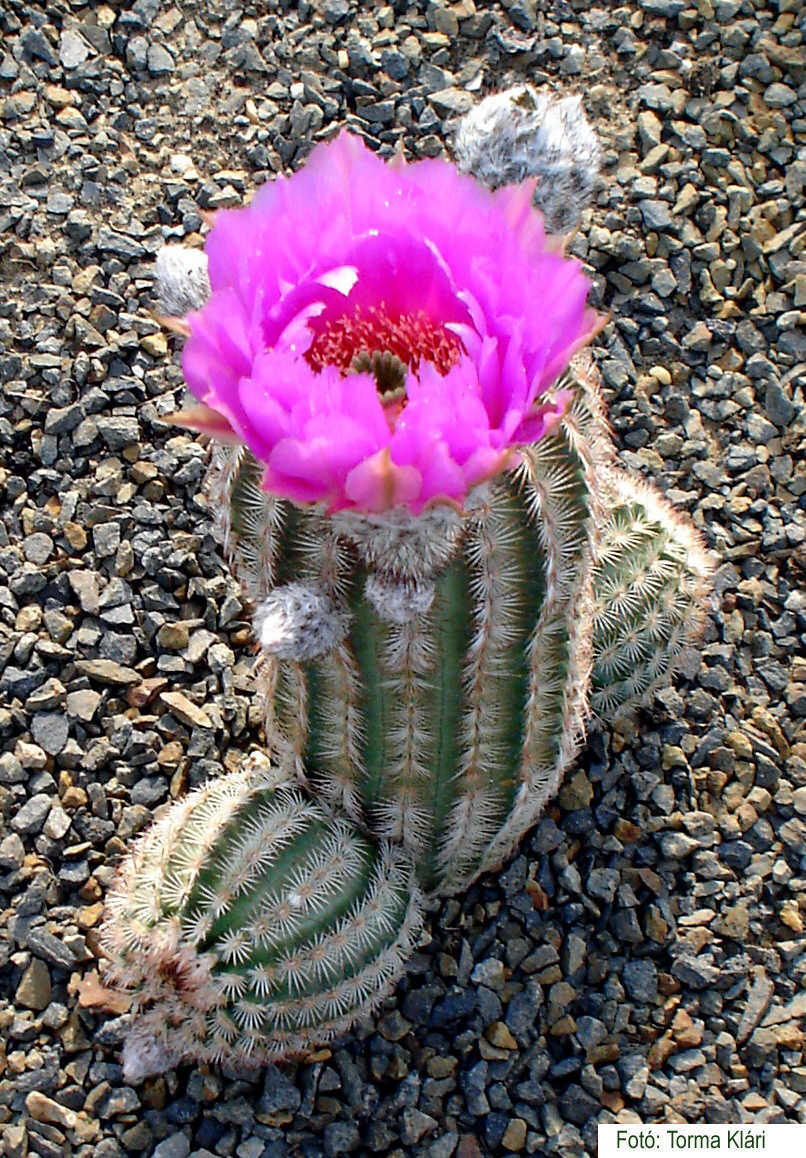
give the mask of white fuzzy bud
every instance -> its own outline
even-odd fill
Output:
[[[533,202],[543,212],[548,234],[567,234],[578,225],[583,211],[589,204],[597,181],[601,160],[601,149],[597,137],[586,118],[581,98],[574,95],[557,100],[548,92],[537,92],[529,86],[521,85],[485,99],[460,120],[454,146],[458,169],[472,175],[489,188],[518,183],[529,177],[539,178]]]
[[[431,606],[436,591],[432,581],[400,578],[384,573],[373,573],[367,578],[364,590],[365,597],[382,619],[400,624],[406,623],[419,615],[425,614]]]
[[[155,287],[159,312],[170,317],[181,317],[188,313],[202,308],[211,294],[207,257],[201,250],[186,248],[179,245],[164,246],[158,253],[155,262]]]
[[[331,650],[344,638],[347,630],[347,617],[335,605],[329,596],[312,584],[293,582],[274,589],[263,603],[256,610],[254,618],[255,632],[262,647],[269,654],[279,658],[304,662],[322,655]]]

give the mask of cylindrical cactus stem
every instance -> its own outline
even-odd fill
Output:
[[[244,446],[221,445],[213,443],[206,483],[210,509],[216,531],[231,566],[247,597],[254,602],[265,600],[277,583],[277,564],[289,505],[261,489],[262,470]]]
[[[105,984],[133,998],[133,1026],[124,1049],[124,1071],[132,1082],[182,1059],[251,1064],[305,1053],[349,1028],[357,1019],[374,1009],[402,973],[421,923],[421,899],[405,850],[365,838],[345,819],[331,817],[271,767],[264,755],[248,757],[242,770],[195,791],[175,805],[142,837],[124,866],[110,898],[101,940],[107,956]]]
[[[601,528],[594,571],[592,709],[605,722],[649,700],[653,693],[670,680],[687,649],[695,643],[703,631],[713,562],[698,534],[685,516],[673,508],[653,486],[614,469],[607,478],[611,498],[606,519]]]
[[[266,646],[267,742],[277,763],[307,783],[316,796],[344,809],[376,838],[398,842],[411,853],[424,888],[457,891],[482,871],[499,863],[530,827],[555,789],[582,736],[590,665],[590,595],[592,543],[596,525],[595,471],[601,422],[595,394],[579,388],[565,425],[522,453],[522,466],[471,491],[463,512],[441,504],[416,517],[399,512],[381,516],[335,515],[276,502],[261,492],[248,454],[228,451],[214,465],[215,510],[229,556],[247,592],[271,591],[255,613],[259,637],[266,613],[293,603],[297,592],[315,590],[347,632],[323,651],[321,626],[299,637],[291,654],[287,636]],[[270,571],[257,560],[271,541]]]

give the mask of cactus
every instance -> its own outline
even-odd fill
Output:
[[[578,750],[591,709],[605,719],[643,700],[671,674],[702,622],[709,560],[695,533],[653,489],[618,470],[591,357],[577,352],[563,378],[553,380],[599,323],[580,307],[532,328],[528,356],[510,285],[485,297],[491,322],[460,276],[487,295],[445,219],[434,218],[450,261],[434,242],[393,241],[390,271],[412,259],[411,277],[443,302],[433,315],[383,303],[345,306],[357,281],[372,294],[387,286],[361,256],[380,231],[349,235],[353,216],[365,214],[361,173],[378,184],[383,228],[394,230],[423,204],[418,179],[388,178],[357,144],[340,137],[298,186],[309,207],[343,184],[342,248],[309,278],[310,221],[305,221],[289,283],[278,272],[287,255],[274,249],[275,217],[293,220],[290,183],[267,192],[250,218],[223,225],[209,252],[220,305],[190,318],[185,373],[202,403],[187,423],[236,443],[214,446],[208,482],[211,512],[233,570],[253,608],[265,697],[267,755],[172,807],[138,845],[113,894],[104,939],[110,985],[134,995],[136,1020],[123,1056],[131,1078],[182,1058],[260,1061],[301,1052],[341,1031],[378,1002],[400,973],[420,920],[421,892],[454,893],[502,862],[539,816]],[[460,167],[491,187],[537,175],[536,200],[552,233],[575,226],[595,184],[601,151],[577,99],[556,102],[524,86],[483,102],[461,125],[455,146]],[[453,175],[471,239],[489,247],[489,231],[472,233],[472,221],[519,230],[524,252],[553,278],[562,259],[529,211],[529,189],[486,198]],[[162,307],[177,313],[203,305],[208,286],[204,263],[168,253],[157,267]],[[556,291],[572,300],[580,273],[567,264]],[[455,415],[458,406],[475,407],[470,442]],[[492,279],[497,249],[481,261]]]
[[[164,247],[158,252],[155,263],[155,282],[157,289],[157,308],[162,315],[178,317],[202,307],[210,295],[210,286],[206,257],[202,251],[174,245]]]
[[[258,467],[245,448],[216,448],[210,475],[211,505],[233,571],[256,604],[257,635],[263,644],[267,744],[281,767],[377,837],[402,843],[415,860],[421,886],[452,893],[503,861],[540,815],[578,749],[588,709],[589,676],[593,667],[592,708],[603,719],[666,682],[701,625],[709,561],[694,532],[653,489],[616,470],[590,359],[580,356],[562,386],[573,387],[574,401],[558,433],[529,448],[518,471],[500,477],[471,493],[464,516],[444,507],[414,519],[328,515],[276,499],[260,489]],[[266,619],[284,624],[284,635],[267,638]],[[314,591],[319,618],[311,621]]]
[[[597,564],[594,574],[592,709],[598,717],[609,720],[648,700],[678,666],[684,652],[701,633],[705,620],[708,580],[714,564],[693,527],[652,487],[619,471],[612,471],[608,480],[612,501],[598,537]]]
[[[529,449],[519,470],[477,489],[464,516],[446,507],[416,518],[328,516],[275,499],[259,488],[255,462],[244,448],[217,448],[211,474],[211,503],[227,553],[246,592],[257,598],[256,629],[266,651],[262,672],[267,690],[266,742],[279,765],[378,837],[402,843],[415,858],[423,887],[455,892],[484,870],[498,864],[534,822],[575,753],[583,730],[590,663],[592,506],[593,466],[584,458],[591,439],[583,432],[595,419],[581,391],[561,432]],[[300,590],[308,595],[294,622],[284,613],[285,634],[267,641],[264,624],[293,603]],[[311,625],[311,591],[318,593],[321,618]]]
[[[370,842],[343,819],[329,817],[257,753],[245,760],[242,769],[175,802],[134,848],[109,899],[102,941],[107,958],[106,981],[114,990],[133,995],[135,1022],[123,1049],[126,1078],[132,1082],[182,1060],[257,1064],[276,1057],[303,1054],[339,1033],[376,1006],[401,973],[420,925],[421,903],[405,853],[385,842]]]

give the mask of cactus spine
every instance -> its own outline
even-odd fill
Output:
[[[123,869],[108,904],[109,917],[104,930],[107,982],[134,997],[136,1021],[123,1053],[126,1073],[130,1081],[180,1060],[258,1062],[303,1053],[339,1033],[376,1006],[401,973],[420,925],[421,902],[403,850],[365,839],[344,819],[332,819],[270,765],[264,755],[248,757],[242,770],[194,792],[171,807],[138,844]]]

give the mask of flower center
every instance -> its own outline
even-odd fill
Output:
[[[370,372],[374,374],[380,395],[389,395],[404,391],[407,371],[418,373],[421,361],[431,362],[443,377],[458,361],[464,351],[458,338],[421,312],[392,316],[382,307],[371,307],[363,314],[359,307],[353,314],[326,321],[315,337],[305,356],[312,369],[318,373],[327,365],[335,366],[345,376],[351,373]]]

